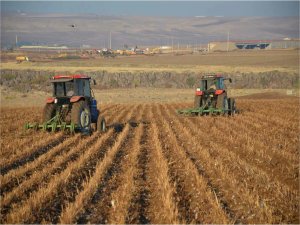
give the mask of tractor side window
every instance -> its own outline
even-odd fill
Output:
[[[64,83],[60,82],[54,84],[55,88],[55,96],[65,96],[64,87]]]
[[[74,95],[74,82],[73,81],[69,81],[65,83],[66,93],[67,96],[70,97]]]
[[[81,79],[77,79],[76,82],[76,92],[78,96],[83,96],[84,95],[83,92],[83,83]]]
[[[219,80],[219,88],[217,89],[222,89],[223,91],[224,87],[224,79],[222,78],[220,79]]]
[[[90,87],[89,80],[83,80],[83,84],[84,96],[86,96],[90,97],[91,95],[90,91]]]

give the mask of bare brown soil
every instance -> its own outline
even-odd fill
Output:
[[[15,61],[16,53],[9,53],[3,52],[1,53],[3,69],[21,69],[44,70],[69,71],[76,71],[80,70],[89,71],[94,71],[105,70],[109,72],[136,71],[171,71],[176,72],[193,71],[197,72],[201,71],[212,72],[232,72],[236,71],[245,72],[260,72],[276,70],[281,71],[291,72],[299,71],[299,50],[249,50],[247,51],[221,52],[213,52],[206,54],[187,54],[183,55],[169,54],[163,54],[151,56],[140,55],[134,56],[120,56],[113,58],[105,58],[98,56],[91,56],[87,59],[59,59],[61,60],[52,59],[59,55],[58,53],[20,52],[19,55],[26,55],[30,58],[30,62],[25,62],[18,65]],[[70,53],[72,56],[76,53]]]
[[[190,107],[192,103],[165,103],[101,104],[102,114],[106,117],[109,127],[108,131],[103,134],[95,132],[90,136],[70,135],[64,133],[24,132],[21,127],[26,122],[41,119],[41,108],[2,108],[1,113],[0,191],[1,197],[1,223],[194,223],[299,223],[299,98],[272,98],[268,96],[255,96],[236,100],[242,113],[233,117],[215,117],[209,116],[193,118],[178,116],[175,109]]]

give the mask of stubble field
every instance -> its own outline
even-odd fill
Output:
[[[39,120],[41,116],[41,108],[2,108],[1,116],[1,153],[0,158],[1,178],[1,223],[164,223],[299,223],[299,98],[264,99],[253,97],[237,99],[237,104],[243,112],[235,117],[181,117],[176,114],[176,109],[190,107],[192,103],[104,104],[100,106],[109,126],[107,133],[94,132],[91,136],[69,135],[61,133],[23,132],[22,127],[25,122]]]

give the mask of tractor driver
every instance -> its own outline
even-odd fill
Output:
[[[72,81],[67,82],[65,83],[66,91],[67,93],[65,94],[69,97],[72,97],[74,94],[74,82]]]
[[[209,88],[210,89],[216,90],[217,88],[217,80],[213,80],[213,81]]]

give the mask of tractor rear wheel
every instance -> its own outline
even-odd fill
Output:
[[[233,98],[229,98],[228,101],[229,111],[229,115],[234,116],[236,112],[236,110],[235,99]]]
[[[202,100],[201,96],[197,96],[197,94],[194,99],[194,108],[200,108],[202,105]]]
[[[106,122],[104,118],[105,117],[99,116],[98,117],[96,126],[97,130],[97,131],[101,132],[105,132],[106,130]]]
[[[217,101],[216,107],[217,109],[221,109],[223,110],[223,114],[226,115],[228,114],[229,105],[228,101],[227,96],[225,93],[222,93],[222,94],[218,96]]]
[[[43,115],[42,120],[44,124],[46,122],[53,118],[56,114],[56,109],[57,107],[56,106],[58,105],[54,104],[46,104],[44,107],[43,111]]]
[[[91,117],[90,108],[89,108],[87,103],[83,101],[81,101],[73,103],[71,111],[71,122],[74,123],[77,128],[82,132],[86,133],[90,133],[91,131]]]

